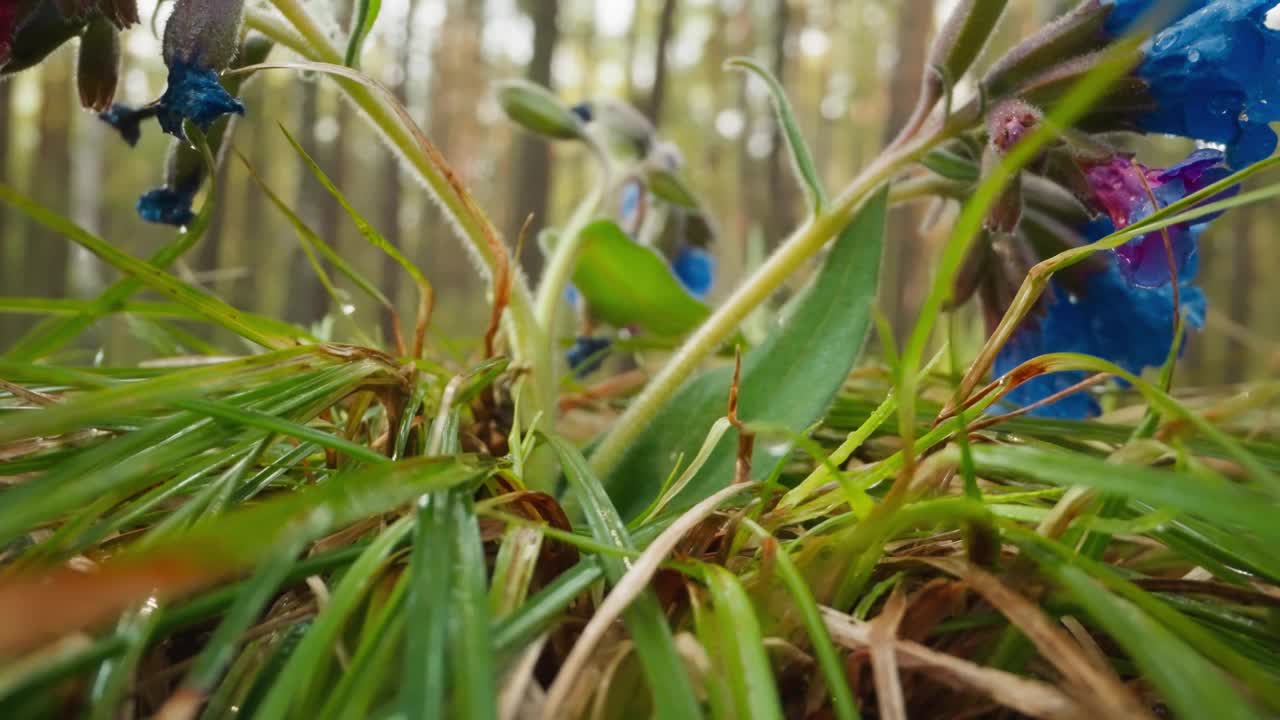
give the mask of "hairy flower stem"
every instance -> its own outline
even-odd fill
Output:
[[[490,239],[498,236],[486,218],[470,211],[450,186],[454,181],[422,151],[412,132],[372,89],[351,80],[335,78],[337,83],[436,197],[470,247],[486,266],[491,280],[501,260],[494,253],[508,251],[504,246],[492,247]],[[541,412],[553,412],[555,408],[555,388],[549,344],[534,317],[532,296],[522,273],[512,273],[507,331],[515,363],[531,371],[533,398],[522,404],[531,417]],[[294,32],[255,13],[248,16],[251,26],[285,45],[295,48],[311,60],[339,65],[343,63],[343,52],[330,41],[326,32],[299,0],[270,0]],[[296,47],[300,39],[304,47]]]
[[[591,221],[599,209],[605,193],[612,183],[610,164],[600,144],[588,137],[587,144],[598,167],[598,174],[592,189],[574,211],[559,235],[537,290],[535,308],[535,319],[545,335],[548,352],[548,361],[553,368],[558,367],[556,320],[564,296],[564,292],[571,279],[582,242],[582,231]],[[553,372],[551,377],[557,377],[559,372]]]
[[[612,427],[591,457],[591,469],[598,475],[605,475],[618,464],[624,451],[652,420],[658,411],[694,372],[702,361],[720,347],[752,311],[768,300],[781,285],[848,225],[864,201],[879,187],[893,178],[898,172],[961,129],[962,123],[953,123],[877,158],[820,214],[800,228],[694,332]]]

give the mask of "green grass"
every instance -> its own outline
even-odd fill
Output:
[[[812,216],[776,267],[746,280],[734,310],[678,323],[677,335],[705,321],[706,336],[676,351],[689,362],[662,386],[588,405],[613,457],[600,458],[598,438],[570,437],[553,400],[580,388],[542,355],[556,332],[536,324],[524,280],[506,266],[508,249],[413,122],[350,69],[325,65],[429,186],[488,268],[512,359],[477,347],[466,363],[444,357],[430,338],[433,293],[422,272],[351,207],[310,157],[300,159],[346,209],[361,235],[408,274],[421,293],[410,344],[391,301],[263,184],[262,192],[285,215],[335,304],[334,271],[386,308],[396,331],[384,346],[358,328],[337,326],[342,342],[321,342],[300,327],[243,312],[166,271],[201,238],[217,199],[208,197],[198,222],[146,262],[0,184],[0,201],[93,253],[122,275],[96,300],[0,298],[0,311],[44,317],[0,362],[0,717],[553,718],[1012,717],[1274,717],[1280,714],[1280,530],[1280,430],[1274,420],[1280,385],[1264,378],[1228,395],[1136,383],[1106,400],[1119,411],[1100,423],[983,415],[994,395],[952,414],[946,398],[970,398],[954,348],[934,333],[960,259],[1006,179],[1032,157],[1016,153],[971,191],[924,314],[900,359],[887,342],[884,362],[860,356],[873,311],[893,167],[879,167],[830,202],[778,83],[770,85]],[[104,317],[171,319],[207,337],[183,366],[75,365],[58,354]],[[695,372],[737,329],[733,317],[766,305],[767,289],[830,244],[831,253],[764,342],[746,351],[739,381],[723,359]],[[298,33],[281,40],[328,64],[343,56],[295,0],[274,0]],[[1125,66],[1114,56],[1077,85],[1054,117],[1065,124],[1085,111]],[[976,119],[961,108],[929,137],[892,155],[906,167]],[[380,3],[361,2],[345,58],[354,67]],[[1055,368],[1114,370],[1090,358],[1051,356]],[[592,290],[628,312],[637,307],[605,284]],[[659,265],[645,297],[668,312],[654,285],[671,282]],[[1272,196],[1271,188],[1227,201],[1231,206]],[[1150,227],[1190,208],[1186,202],[1147,222]]]

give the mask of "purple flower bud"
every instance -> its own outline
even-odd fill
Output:
[[[1009,152],[1020,140],[1038,126],[1043,119],[1043,113],[1038,109],[1019,99],[1004,100],[995,106],[993,110],[988,114],[986,123],[989,142],[996,151],[1002,154]]]
[[[104,17],[98,17],[91,21],[80,41],[77,74],[77,81],[82,106],[89,110],[104,111],[110,106],[118,84],[120,61],[120,44],[116,27]]]

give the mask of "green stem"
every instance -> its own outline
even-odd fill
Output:
[[[569,283],[576,266],[576,259],[582,244],[582,231],[597,212],[612,181],[609,162],[599,144],[589,138],[587,143],[598,166],[598,175],[591,191],[577,207],[560,233],[537,290],[534,316],[538,326],[544,330],[548,354],[548,360],[554,368],[558,363],[556,322],[565,289]]]
[[[618,464],[624,451],[652,420],[660,409],[707,356],[716,351],[752,311],[770,298],[783,283],[848,225],[864,200],[905,166],[951,135],[954,127],[949,125],[894,152],[880,156],[857,177],[826,210],[793,233],[744,285],[739,287],[683,345],[614,424],[591,457],[591,468],[597,475],[605,475]]]
[[[492,280],[500,261],[495,252],[508,253],[506,260],[514,269],[514,261],[504,246],[490,247],[489,238],[497,237],[496,231],[484,217],[470,211],[451,185],[453,181],[422,152],[412,132],[372,89],[350,80],[335,78],[337,83],[428,188],[472,249],[485,265]],[[550,346],[535,319],[531,291],[520,272],[512,272],[507,330],[515,362],[531,370],[534,397],[531,404],[525,404],[531,417],[539,412],[552,411],[555,406],[555,388],[549,356]],[[311,60],[338,65],[343,63],[343,52],[331,42],[324,29],[298,0],[270,0],[292,29],[257,14],[249,15],[250,25],[281,43],[296,49]],[[296,48],[300,39],[306,47]]]

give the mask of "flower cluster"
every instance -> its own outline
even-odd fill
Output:
[[[509,82],[498,88],[498,101],[509,118],[531,132],[549,139],[586,142],[600,163],[602,176],[614,180],[607,186],[603,206],[617,226],[633,242],[655,249],[665,260],[672,275],[690,296],[705,301],[713,286],[717,269],[713,255],[707,249],[715,235],[697,200],[676,176],[684,162],[676,146],[661,140],[654,125],[630,104],[613,99],[599,99],[568,106],[543,88],[523,82]],[[565,290],[566,301],[579,313],[580,333],[565,355],[567,362],[576,375],[582,378],[598,370],[612,345],[610,337],[594,335],[598,322],[587,299],[571,284]]]
[[[167,88],[158,99],[138,109],[116,104],[98,115],[115,129],[131,147],[141,139],[141,122],[154,117],[163,131],[177,139],[177,144],[172,151],[165,186],[145,193],[136,205],[140,216],[150,222],[183,226],[193,219],[192,203],[203,179],[202,161],[189,150],[184,124],[188,121],[205,133],[226,116],[245,114],[245,107],[226,87],[234,83],[220,79],[220,73],[232,64],[238,52],[244,6],[243,0],[177,0],[164,32],[163,53],[168,72]],[[174,172],[175,157],[185,157],[183,172]]]
[[[1008,152],[1038,115],[1027,112],[1026,98],[1049,105],[1067,81],[1087,71],[1101,46],[1125,32],[1151,31],[1128,83],[1094,110],[1081,128],[1099,133],[1083,144],[1071,140],[1025,170],[991,214],[987,242],[975,250],[966,292],[979,292],[992,328],[1012,302],[1014,288],[1036,260],[1103,238],[1150,217],[1154,212],[1224,180],[1234,168],[1265,158],[1276,148],[1276,137],[1267,124],[1280,117],[1280,12],[1273,3],[1254,0],[1089,0],[996,63],[983,84],[1000,99],[987,117],[988,154]],[[1003,375],[1030,359],[1049,353],[1080,353],[1106,359],[1135,374],[1165,363],[1174,342],[1177,319],[1192,329],[1202,327],[1206,300],[1195,284],[1198,239],[1216,215],[1210,214],[1138,236],[1114,249],[1057,273],[1034,309],[1022,321],[996,358],[994,371]],[[1031,378],[1012,391],[1006,400],[1043,416],[1082,419],[1101,411],[1093,397],[1077,392],[1043,403],[1085,379],[1082,372],[1063,372]],[[1220,146],[1200,148],[1168,168],[1145,166],[1128,153],[1108,149],[1106,133],[1119,131],[1166,133]],[[1205,202],[1220,201],[1235,191],[1234,187]]]

